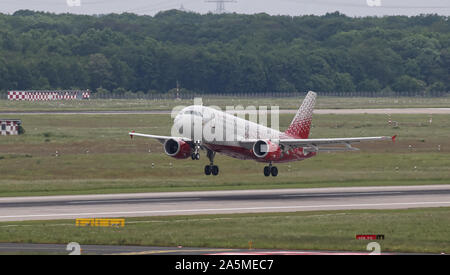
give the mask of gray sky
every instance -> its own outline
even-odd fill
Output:
[[[433,13],[450,16],[450,0],[237,0],[237,3],[225,3],[227,12],[247,13],[248,14],[263,12],[274,15],[296,15],[313,14],[320,15],[328,12],[339,11],[347,15],[352,16],[413,15]],[[159,11],[164,10],[179,8],[183,5],[184,9],[202,13],[216,10],[216,3],[205,3],[205,0],[0,0],[0,12],[5,13],[12,13],[17,10],[22,9],[27,9],[60,13],[68,12],[78,14],[97,14],[130,12],[153,15]],[[69,6],[67,2],[76,3],[78,1],[82,2],[80,6]]]

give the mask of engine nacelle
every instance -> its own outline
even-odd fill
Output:
[[[185,159],[190,157],[192,152],[192,149],[190,145],[182,140],[170,139],[168,139],[164,144],[164,150],[167,155],[177,159]]]
[[[253,148],[253,152],[256,157],[269,161],[274,160],[281,158],[282,154],[282,150],[279,145],[274,143],[270,141],[259,140],[254,144]]]

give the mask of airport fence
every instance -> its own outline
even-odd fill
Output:
[[[178,95],[170,93],[144,93],[140,92],[136,93],[128,92],[123,94],[107,93],[91,93],[91,99],[132,99],[155,100],[163,100],[180,98],[181,99],[190,100],[197,97],[218,98],[238,98],[242,99],[259,98],[297,98],[305,96],[306,92],[296,92],[250,93],[195,93],[191,92],[187,93],[179,93]],[[378,98],[384,98],[388,97],[390,98],[401,97],[422,98],[445,97],[450,97],[450,92],[435,92],[419,93],[415,92],[395,93],[367,92],[319,92],[319,96],[340,97],[355,97]]]
[[[135,93],[131,92],[121,93],[117,93],[105,92],[99,93],[91,92],[91,99],[117,99],[130,100],[134,99],[143,100],[167,100],[176,99],[191,100],[197,97],[212,98],[235,98],[240,99],[263,98],[299,98],[305,96],[306,92],[299,92],[255,93],[194,93],[194,92],[174,94],[170,93],[147,93],[139,92]],[[363,92],[319,92],[319,96],[338,97],[343,97],[380,98],[418,98],[416,99],[425,98],[435,98],[437,97],[450,98],[450,92],[437,92],[419,93],[415,92],[397,93],[364,92]],[[8,100],[7,92],[0,92],[0,100]]]

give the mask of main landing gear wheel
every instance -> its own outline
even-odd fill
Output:
[[[273,166],[271,169],[271,173],[273,177],[276,177],[278,175],[278,171],[277,167]]]
[[[273,166],[272,165],[271,163],[269,166],[264,167],[264,176],[269,177],[271,174],[274,178],[275,177],[278,175],[278,171],[277,167]]]
[[[211,169],[212,174],[213,176],[217,176],[219,173],[219,167],[215,165],[213,165]]]
[[[212,174],[213,176],[217,176],[219,173],[219,167],[215,165],[208,165],[206,166],[205,167],[205,175],[209,175],[208,176]]]
[[[208,157],[210,161],[210,165],[205,166],[205,175],[210,175],[217,176],[219,173],[219,167],[215,165],[214,164],[214,158],[216,153],[210,150],[208,150],[207,153],[207,157]]]
[[[267,177],[269,177],[271,173],[271,170],[269,166],[265,166],[267,167],[264,167],[264,175]]]
[[[212,170],[210,165],[206,165],[208,166],[205,166],[205,170],[203,171],[205,171],[205,175],[209,176],[210,175],[211,175]]]

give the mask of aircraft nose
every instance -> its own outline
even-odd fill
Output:
[[[181,119],[181,115],[179,114],[175,117],[174,122],[175,124],[179,122]]]

